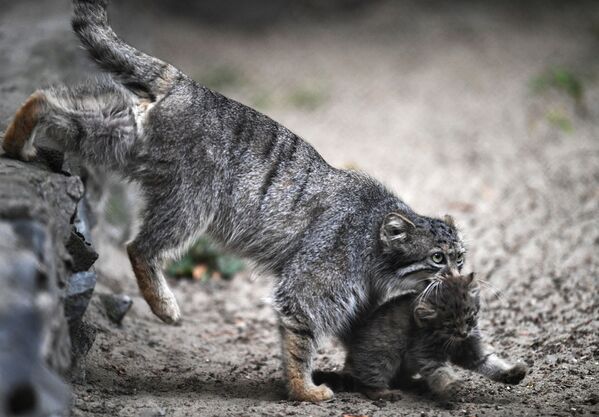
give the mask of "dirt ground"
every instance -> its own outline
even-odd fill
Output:
[[[133,295],[135,305],[120,328],[103,322],[85,367],[86,383],[75,383],[74,416],[358,416],[539,415],[599,415],[599,137],[599,9],[590,2],[563,3],[473,2],[381,2],[365,9],[332,16],[302,16],[246,30],[210,25],[188,17],[162,16],[157,8],[141,12],[122,6],[114,25],[131,42],[176,64],[195,78],[215,86],[228,95],[256,107],[309,140],[333,166],[361,168],[387,184],[418,212],[430,215],[453,214],[469,245],[468,264],[501,293],[497,298],[489,289],[481,323],[489,339],[505,357],[525,360],[532,370],[520,386],[508,387],[463,373],[468,391],[449,409],[424,396],[406,392],[398,402],[374,402],[355,394],[343,393],[324,405],[286,401],[275,318],[266,300],[271,280],[248,272],[226,282],[171,282],[185,317],[180,327],[167,327],[152,315],[138,293],[123,249],[104,241],[99,248],[100,289]],[[84,63],[68,30],[68,5],[61,3],[50,10],[6,5],[0,33],[3,44],[15,40],[31,26],[55,47],[64,46],[72,66],[33,41],[9,62],[31,59],[40,82],[68,81],[90,66]],[[334,369],[342,364],[342,352],[333,341],[319,350],[318,367]],[[5,68],[2,77],[33,77]],[[552,70],[571,80],[552,83]]]

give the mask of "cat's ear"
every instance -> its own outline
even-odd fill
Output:
[[[444,214],[443,220],[446,224],[453,228],[456,228],[454,219],[451,215],[447,214],[445,216]]]
[[[408,239],[410,233],[415,227],[414,223],[410,221],[407,217],[399,213],[393,212],[386,215],[380,229],[380,239],[384,247],[389,248],[405,243]]]
[[[422,326],[424,322],[435,319],[437,317],[437,313],[430,305],[423,303],[416,305],[414,312],[414,317],[416,322],[418,326]]]

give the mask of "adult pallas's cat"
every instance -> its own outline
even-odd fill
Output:
[[[460,367],[477,372],[495,381],[511,384],[518,384],[526,376],[527,368],[523,363],[512,364],[498,357],[490,347],[484,344],[478,325],[478,315],[480,307],[479,287],[473,274],[463,275],[443,271],[419,294],[406,294],[391,300],[383,305],[345,336],[344,341],[347,351],[346,365],[342,373],[314,372],[314,381],[328,384],[337,390],[357,390],[374,399],[383,398],[391,399],[398,394],[392,389],[402,385],[409,385],[414,375],[419,374],[432,392],[442,397],[451,397],[459,386],[459,381],[449,366],[450,362]]]
[[[419,273],[429,274],[447,265],[459,269],[463,262],[463,246],[450,219],[441,220],[418,215],[376,181],[364,175],[330,167],[310,145],[284,127],[256,111],[200,85],[169,64],[138,51],[120,40],[108,25],[105,0],[74,0],[73,29],[96,62],[113,76],[73,88],[60,87],[35,91],[18,111],[4,135],[3,148],[9,156],[29,160],[35,157],[34,137],[46,134],[66,151],[78,155],[85,162],[116,171],[141,185],[146,205],[140,232],[127,249],[141,292],[155,314],[169,324],[180,320],[179,307],[161,272],[162,262],[204,232],[228,249],[249,258],[275,276],[273,299],[279,319],[290,396],[297,400],[320,401],[334,396],[327,386],[315,386],[311,379],[312,357],[320,336],[341,334],[360,315],[414,284]]]

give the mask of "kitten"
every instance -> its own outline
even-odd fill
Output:
[[[348,353],[344,373],[314,372],[314,380],[319,383],[326,383],[338,390],[358,390],[373,399],[394,399],[398,394],[393,388],[414,382],[413,376],[419,374],[432,392],[444,398],[451,397],[459,387],[459,382],[449,366],[448,362],[479,373],[495,381],[517,385],[527,373],[526,365],[520,363],[513,365],[496,356],[492,349],[484,344],[477,322],[480,307],[479,288],[473,274],[465,275],[445,273],[435,277],[422,293],[400,296],[382,306],[343,339]]]
[[[327,386],[315,386],[311,379],[312,358],[319,338],[342,334],[359,316],[412,287],[421,274],[430,274],[446,266],[459,271],[464,261],[464,247],[449,216],[442,220],[419,215],[375,180],[359,173],[336,169],[327,164],[313,147],[284,127],[252,109],[201,86],[175,68],[122,42],[108,25],[105,0],[74,0],[73,29],[96,62],[113,76],[74,88],[60,87],[36,91],[17,112],[4,137],[3,148],[9,156],[26,160],[35,158],[34,138],[43,132],[64,149],[80,157],[84,162],[116,171],[141,185],[146,203],[141,230],[127,248],[140,290],[154,313],[168,324],[180,320],[180,310],[160,268],[164,260],[177,254],[204,232],[225,248],[253,260],[261,268],[275,276],[273,299],[282,339],[284,364],[291,398],[317,402],[334,396]]]

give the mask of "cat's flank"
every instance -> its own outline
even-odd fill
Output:
[[[424,382],[432,392],[445,399],[451,398],[459,386],[459,381],[448,363],[479,373],[492,380],[508,384],[517,384],[525,377],[528,368],[522,363],[512,364],[498,357],[490,347],[484,343],[479,330],[477,318],[480,307],[478,284],[473,274],[462,275],[444,272],[433,279],[422,293],[401,296],[383,305],[344,337],[344,342],[347,352],[345,368],[342,373],[326,372],[314,372],[314,381],[325,383],[337,390],[361,391],[372,399],[392,399],[398,395],[394,388],[410,385],[417,381]],[[417,374],[421,376],[421,380],[412,379]]]
[[[161,271],[163,261],[184,249],[186,245],[204,232],[228,249],[255,261],[261,268],[275,276],[273,300],[278,315],[290,396],[297,400],[320,401],[334,396],[329,387],[314,385],[311,378],[312,356],[322,335],[340,336],[359,317],[416,283],[420,274],[430,274],[446,266],[460,270],[465,250],[450,219],[441,220],[418,215],[375,180],[358,173],[336,169],[327,164],[311,146],[284,127],[252,109],[201,86],[169,64],[138,51],[120,40],[108,25],[105,0],[74,0],[73,28],[94,60],[113,76],[74,88],[60,87],[36,91],[17,112],[4,135],[3,148],[9,156],[26,160],[35,159],[34,137],[45,134],[66,151],[79,156],[84,162],[113,170],[140,184],[146,203],[140,232],[127,248],[140,290],[156,316],[171,324],[180,320],[180,309]],[[410,152],[399,148],[395,152]]]

